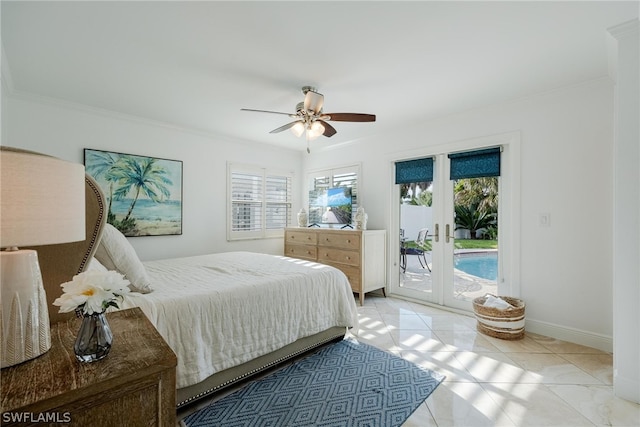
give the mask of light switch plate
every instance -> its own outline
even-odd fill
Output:
[[[550,227],[550,213],[540,213],[539,216],[539,225],[542,227]]]

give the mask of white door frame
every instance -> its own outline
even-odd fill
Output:
[[[500,239],[499,248],[498,294],[520,298],[520,220],[521,216],[520,199],[520,148],[521,136],[519,131],[457,141],[394,154],[389,160],[390,193],[389,197],[390,217],[388,246],[389,254],[400,254],[399,239],[392,237],[399,234],[400,225],[399,204],[399,186],[395,184],[395,162],[441,155],[459,151],[466,151],[497,146],[502,147],[500,188],[499,186],[500,201],[498,214],[499,220]],[[419,292],[400,288],[399,279],[400,275],[399,256],[391,256],[389,260],[388,277],[388,294],[418,300]],[[436,282],[441,286],[442,280],[438,271],[434,268],[434,301],[426,302],[445,305],[442,289],[435,290]],[[446,179],[442,166],[434,164],[434,179]],[[434,204],[445,202],[440,199],[443,195],[434,194]],[[445,228],[441,221],[440,238],[444,238]],[[440,260],[434,259],[434,263]]]

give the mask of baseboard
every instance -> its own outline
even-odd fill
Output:
[[[614,392],[616,396],[629,401],[636,403],[640,403],[640,383],[637,379],[625,378],[614,374]]]
[[[603,335],[558,325],[547,322],[526,318],[525,321],[525,332],[530,332],[565,341],[594,348],[611,353],[613,352],[613,338],[610,336]],[[417,303],[423,305],[429,306],[471,317],[475,317],[474,313],[422,301],[417,299],[395,294],[391,294],[387,290],[387,294],[396,298]]]
[[[594,348],[611,353],[613,352],[613,338],[610,336],[603,335],[558,325],[542,321],[526,318],[525,330],[537,334]]]

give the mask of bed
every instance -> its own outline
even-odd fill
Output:
[[[61,292],[60,283],[70,280],[72,276],[89,268],[118,269],[131,281],[133,290],[121,305],[121,309],[139,306],[177,355],[177,408],[189,404],[200,398],[218,393],[241,381],[327,343],[342,339],[348,328],[357,325],[357,312],[352,291],[346,276],[337,269],[324,265],[292,258],[247,252],[232,252],[166,260],[141,262],[124,236],[105,222],[104,198],[97,184],[87,175],[86,180],[87,221],[87,239],[83,242],[34,248],[38,251],[52,323],[65,319],[51,303]]]

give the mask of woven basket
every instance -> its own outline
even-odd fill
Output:
[[[486,335],[497,338],[508,340],[514,340],[523,339],[525,332],[525,303],[521,300],[516,298],[501,296],[499,297],[515,307],[502,310],[492,307],[485,307],[486,296],[473,299],[473,306],[477,321],[477,330]]]

